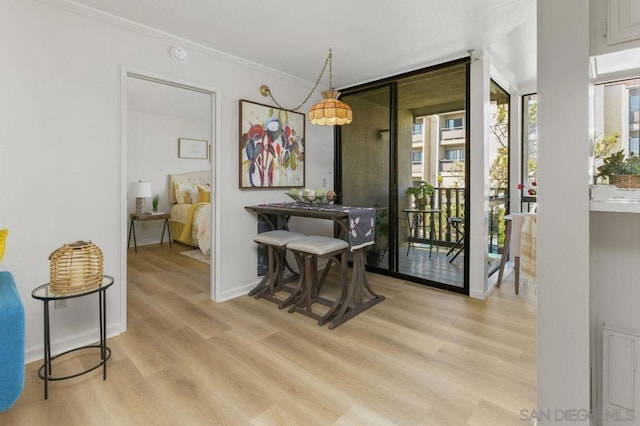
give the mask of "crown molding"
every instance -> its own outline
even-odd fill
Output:
[[[91,19],[117,27],[142,35],[166,42],[170,47],[179,46],[194,52],[200,53],[213,58],[259,71],[277,74],[307,84],[313,84],[313,82],[291,74],[230,54],[182,37],[124,18],[100,10],[92,7],[80,4],[71,0],[35,0],[36,2],[66,11],[86,18]]]

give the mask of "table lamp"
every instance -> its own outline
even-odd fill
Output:
[[[136,199],[136,203],[135,214],[140,215],[145,213],[145,199],[151,197],[152,195],[150,182],[139,181],[133,184],[133,192]]]

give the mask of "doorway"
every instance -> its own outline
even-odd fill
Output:
[[[127,268],[129,256],[135,256],[134,243],[130,241],[130,217],[135,201],[130,191],[131,183],[142,180],[151,183],[152,194],[158,196],[158,210],[169,215],[175,205],[174,188],[169,182],[170,175],[198,172],[205,175],[210,186],[211,213],[206,220],[210,234],[211,247],[206,282],[202,283],[207,299],[215,300],[217,275],[215,266],[219,253],[215,230],[218,216],[216,209],[218,194],[215,176],[216,167],[219,113],[217,91],[203,86],[162,76],[123,69],[121,76],[121,152],[122,158],[121,195],[121,248],[123,287],[121,295],[123,306],[127,306]],[[158,254],[170,249],[162,220],[146,220],[134,224],[139,249],[146,244],[153,244],[148,247],[159,247]],[[179,149],[180,139],[206,144],[206,149],[200,150],[196,157],[181,155]],[[145,199],[145,211],[151,211],[152,199]],[[126,325],[127,308],[121,311],[122,323]],[[165,244],[159,244],[162,237]],[[173,243],[174,247],[181,243]]]

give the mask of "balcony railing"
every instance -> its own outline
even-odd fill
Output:
[[[463,171],[463,166],[461,169],[460,165],[464,164],[464,159],[454,160],[445,159],[441,159],[439,162],[439,172],[457,172],[461,174]]]
[[[447,217],[459,217],[465,219],[465,188],[442,188],[436,187],[430,202],[425,208],[430,209],[440,209],[439,213],[430,214],[426,213],[419,219],[419,223],[414,236],[415,241],[421,243],[429,243],[430,220],[434,220],[434,232],[433,243],[440,246],[452,246],[459,237],[456,231],[447,221]],[[490,188],[489,243],[488,252],[493,253],[501,253],[504,241],[505,225],[504,218],[509,200],[506,196],[508,192],[506,188]],[[465,233],[464,227],[460,230]]]
[[[440,129],[440,139],[442,144],[464,142],[466,135],[465,126],[459,126],[461,127],[446,128]]]
[[[414,239],[416,242],[425,243],[429,243],[430,220],[434,220],[434,227],[435,233],[433,237],[434,244],[444,246],[452,246],[459,237],[455,229],[448,224],[447,217],[464,217],[465,205],[465,188],[442,188],[436,187],[428,205],[427,204],[426,209],[440,209],[439,213],[430,214],[426,213],[421,216],[417,227],[415,230]]]

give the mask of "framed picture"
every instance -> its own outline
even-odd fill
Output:
[[[280,188],[303,187],[305,183],[305,114],[277,108],[245,100],[240,100],[239,181],[239,188]]]
[[[179,158],[198,159],[208,159],[208,142],[205,140],[190,139],[184,138],[179,138],[178,154]]]

